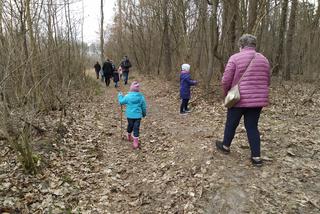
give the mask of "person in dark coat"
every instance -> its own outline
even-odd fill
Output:
[[[185,115],[191,111],[188,108],[188,103],[190,99],[191,96],[190,87],[195,85],[198,83],[194,80],[191,80],[190,69],[190,65],[188,64],[183,64],[182,67],[180,77],[180,97],[182,101],[181,104],[180,109],[180,113],[181,115]]]
[[[105,81],[107,88],[110,84],[110,80],[113,76],[113,69],[112,64],[108,58],[106,62],[105,61],[102,68],[104,77],[105,79]]]
[[[101,64],[100,66],[99,62],[95,62],[97,63],[94,65],[94,67],[96,74],[97,79],[99,79],[99,73],[101,69]]]
[[[124,81],[125,86],[128,82],[129,72],[129,70],[132,66],[130,61],[126,55],[120,65],[122,69],[124,80]]]

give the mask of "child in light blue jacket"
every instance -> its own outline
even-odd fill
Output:
[[[128,141],[132,141],[132,137],[131,133],[133,132],[133,148],[135,149],[139,148],[139,130],[140,126],[141,118],[146,116],[146,101],[144,96],[140,91],[139,93],[140,88],[138,82],[135,81],[131,84],[129,93],[126,95],[124,97],[120,91],[118,95],[118,100],[121,106],[122,105],[126,105],[126,115],[128,122],[127,133],[128,131],[127,137]]]

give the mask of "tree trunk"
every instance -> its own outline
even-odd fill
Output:
[[[205,0],[202,0],[198,1],[199,12],[199,16],[197,25],[198,29],[197,34],[198,32],[197,53],[196,66],[195,66],[198,70],[202,70],[202,64],[205,51],[207,36],[206,26],[207,24],[207,1]]]
[[[169,17],[168,6],[169,0],[163,0],[163,24],[164,30],[163,28],[164,50],[164,67],[167,80],[170,80],[171,77],[170,76],[172,67],[171,54],[171,46],[169,32]]]
[[[118,35],[118,41],[120,56],[123,56],[124,55],[123,44],[123,32],[122,34],[123,30],[123,24],[122,7],[122,0],[118,0],[118,12],[119,18]]]
[[[249,16],[248,27],[247,32],[251,34],[255,33],[254,32],[256,22],[257,18],[257,11],[258,1],[256,0],[250,0],[249,5]]]
[[[283,78],[285,79],[283,80],[290,80],[291,78],[291,66],[293,62],[292,57],[292,50],[293,40],[295,32],[296,14],[296,12],[298,4],[298,0],[292,0],[290,16],[289,21],[289,26],[287,34],[286,51],[286,61]]]
[[[0,41],[2,41],[3,34],[2,19],[3,8],[3,4],[2,0],[0,0]]]
[[[209,48],[209,58],[207,72],[205,82],[206,91],[209,92],[210,90],[210,84],[214,71],[214,60],[215,52],[217,51],[218,43],[218,36],[217,17],[217,12],[219,1],[220,0],[213,0],[212,3],[212,13],[210,17],[209,27],[210,31]]]
[[[99,6],[101,6],[100,10],[101,14],[100,27],[100,57],[101,65],[104,61],[104,26],[103,28],[104,23],[104,19],[103,2],[105,0],[101,0],[101,5]]]
[[[288,0],[283,0],[282,5],[281,13],[281,17],[279,29],[279,34],[278,38],[279,38],[278,44],[278,48],[276,52],[275,65],[273,75],[277,76],[279,75],[279,71],[281,71],[283,66],[282,64],[283,62],[284,41],[286,26],[287,14],[288,4]]]

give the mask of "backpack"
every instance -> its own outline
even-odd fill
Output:
[[[126,68],[130,68],[132,66],[129,60],[124,60],[122,64],[123,67]]]

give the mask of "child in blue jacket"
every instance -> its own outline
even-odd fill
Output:
[[[196,81],[192,80],[191,81],[190,69],[190,65],[188,64],[184,64],[181,66],[180,83],[180,97],[182,101],[181,103],[180,110],[180,114],[183,115],[184,115],[190,112],[190,111],[188,108],[188,103],[190,99],[191,96],[190,87],[196,85],[197,83]]]
[[[143,94],[138,90],[140,90],[138,82],[135,81],[131,84],[129,93],[125,96],[124,97],[120,91],[118,95],[118,100],[121,106],[122,105],[126,105],[126,115],[128,122],[127,133],[128,131],[127,137],[128,141],[132,141],[132,137],[131,133],[133,132],[133,148],[135,149],[139,148],[139,130],[140,126],[141,118],[146,116],[146,101]]]

